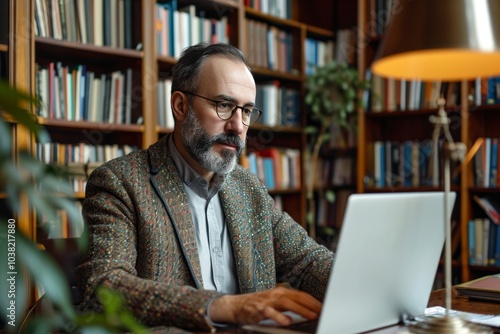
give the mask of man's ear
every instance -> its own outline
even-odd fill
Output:
[[[176,91],[172,93],[171,100],[171,106],[173,114],[173,115],[177,121],[181,121],[181,122],[185,119],[187,115],[189,102],[188,97],[187,95],[179,91]]]

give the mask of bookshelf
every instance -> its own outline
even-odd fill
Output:
[[[406,82],[406,100],[402,100],[402,83],[372,78],[372,90],[371,99],[375,99],[373,90],[378,92],[378,101],[370,101],[371,111],[359,110],[359,123],[356,188],[358,192],[381,192],[434,191],[443,190],[438,156],[437,160],[431,156],[415,160],[406,166],[405,145],[412,142],[418,158],[429,149],[414,144],[430,144],[433,127],[428,117],[436,113],[438,107],[431,103],[436,97],[437,92],[441,92],[447,100],[446,109],[451,120],[450,128],[454,140],[464,142],[470,150],[479,138],[499,138],[496,129],[500,124],[500,105],[498,100],[487,101],[487,79],[483,78],[483,85],[481,89],[481,80],[450,83],[420,83]],[[454,283],[460,283],[498,270],[499,266],[491,265],[469,264],[471,237],[469,227],[470,221],[479,218],[483,219],[487,217],[485,213],[473,199],[474,195],[491,197],[494,201],[500,199],[499,180],[487,186],[476,184],[476,165],[473,159],[451,167],[453,171],[458,171],[452,179],[452,191],[457,192],[457,199],[452,218],[454,222],[452,243]],[[391,9],[386,7],[378,8],[370,1],[358,0],[358,29],[357,54],[358,68],[361,76],[370,76],[369,67],[374,58],[385,25],[384,21]],[[393,159],[381,158],[380,150],[392,151],[395,143],[400,157],[399,163]],[[434,171],[419,167],[424,167],[435,166]],[[410,179],[417,173],[421,178],[414,180]],[[387,165],[393,163],[393,170]],[[387,164],[380,165],[381,160]],[[406,157],[412,157],[411,152]]]
[[[335,38],[332,20],[315,21],[311,10],[297,1],[286,2],[289,6],[280,12],[258,7],[258,3],[251,1],[177,1],[174,5],[180,13],[180,17],[165,17],[162,11],[172,9],[172,4],[161,1],[156,6],[155,11],[161,23],[156,25],[155,52],[158,85],[156,103],[161,109],[168,104],[169,96],[168,92],[170,72],[175,62],[178,45],[177,39],[184,39],[182,31],[166,36],[162,30],[172,22],[182,22],[186,13],[190,13],[191,20],[187,23],[190,41],[226,41],[237,46],[247,55],[258,88],[256,104],[264,111],[264,116],[249,129],[246,154],[251,157],[269,154],[269,151],[292,152],[299,166],[297,171],[299,182],[292,185],[280,186],[280,181],[273,178],[269,192],[293,218],[305,226],[306,209],[303,176],[302,154],[306,143],[306,138],[303,128],[307,120],[302,108],[301,94],[305,91],[305,55],[302,48],[306,37],[313,35],[325,40]],[[291,99],[295,98],[297,109],[292,119],[284,119],[282,112],[283,106],[268,96],[287,96]],[[172,130],[172,122],[168,115],[156,114],[155,135],[159,137]],[[212,31],[218,32],[207,35],[203,20],[211,19]],[[334,16],[333,4],[329,4],[324,10]],[[274,45],[274,57],[268,55],[270,45]],[[200,28],[199,36],[196,28],[193,36],[192,24]],[[313,1],[316,7],[320,5],[320,1]],[[221,34],[220,27],[226,32]],[[266,177],[262,174],[263,183]]]
[[[9,42],[8,38],[9,26],[9,5],[10,5],[8,1],[5,1],[0,4],[0,80],[7,81],[9,80]],[[6,195],[3,183],[0,187],[0,210],[3,212],[10,212],[7,210],[6,203],[7,195]],[[13,134],[13,129],[14,125],[9,124],[9,133],[11,137]]]
[[[303,130],[307,121],[302,98],[305,91],[305,78],[306,56],[303,50],[306,37],[326,41],[335,40],[335,3],[316,0],[305,3],[298,0],[283,2],[290,6],[279,13],[257,7],[253,1],[239,0],[181,0],[173,1],[139,0],[93,0],[94,7],[87,7],[88,2],[44,0],[19,1],[9,0],[0,3],[0,76],[17,87],[42,98],[43,107],[32,111],[49,132],[53,144],[42,147],[24,129],[11,125],[17,149],[27,148],[45,162],[65,164],[82,175],[75,190],[75,200],[80,203],[84,197],[85,177],[98,165],[109,158],[106,152],[127,152],[122,147],[133,149],[146,148],[172,129],[172,125],[158,113],[158,107],[167,108],[168,79],[183,42],[204,38],[183,34],[184,29],[166,29],[182,35],[167,36],[185,40],[175,42],[176,52],[164,51],[165,42],[160,38],[164,23],[159,8],[173,9],[169,4],[175,3],[175,8],[184,14],[178,16],[175,22],[192,28],[194,15],[199,28],[210,27],[209,41],[226,41],[242,49],[247,55],[251,53],[251,67],[257,84],[267,91],[294,99],[295,113],[291,119],[284,118],[277,103],[261,107],[274,117],[249,128],[247,153],[255,153],[272,149],[288,150],[295,160],[297,182],[292,186],[278,186],[269,191],[294,219],[305,226],[307,210],[305,201],[303,154],[306,143],[306,136]],[[20,227],[31,239],[40,242],[43,237],[34,211],[24,200],[22,213],[16,218]],[[272,33],[263,40],[251,35],[249,28],[257,25]],[[269,42],[273,45],[274,55],[271,59],[261,48]],[[0,191],[0,205],[5,202],[6,194]],[[75,237],[69,231],[58,237]],[[89,154],[104,157],[89,160]],[[96,106],[102,109],[97,115],[93,115]],[[324,13],[318,20],[317,9]]]

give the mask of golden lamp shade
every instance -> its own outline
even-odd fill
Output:
[[[500,75],[500,0],[395,0],[391,9],[390,17],[374,62],[372,66],[372,72],[380,76],[401,79],[419,79],[425,81],[443,80],[454,81]]]

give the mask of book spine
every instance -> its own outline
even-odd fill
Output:
[[[473,220],[469,220],[468,225],[468,244],[469,260],[469,264],[474,266],[476,262],[475,257],[475,221]],[[498,261],[500,262],[500,255]]]

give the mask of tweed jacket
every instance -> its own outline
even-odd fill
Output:
[[[169,325],[189,329],[212,329],[206,318],[206,309],[210,300],[219,294],[214,291],[204,290],[193,223],[183,183],[168,152],[166,136],[147,149],[137,151],[104,164],[93,172],[88,180],[83,208],[83,213],[89,237],[88,249],[77,269],[77,274],[82,295],[81,310],[101,309],[94,293],[96,286],[104,286],[122,292],[127,306],[142,323],[149,326]],[[237,165],[226,179],[219,193],[232,244],[238,282],[241,294],[274,288],[278,282],[287,282],[294,288],[305,290],[322,301],[333,260],[333,253],[309,238],[305,230],[286,213],[274,208],[273,200],[256,175]]]

